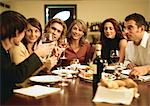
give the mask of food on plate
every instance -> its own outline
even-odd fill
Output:
[[[80,70],[80,73],[84,78],[93,79],[93,70]]]
[[[66,67],[66,69],[74,70],[78,70],[78,71],[82,70],[86,70],[90,69],[90,67],[86,65],[77,64],[73,64],[71,65]]]
[[[70,65],[75,64],[80,64],[79,59],[73,59],[70,63]]]
[[[136,81],[135,83],[132,79],[129,78],[125,78],[127,79],[118,80],[108,81],[110,80],[101,79],[101,85],[107,87],[107,88],[111,88],[114,89],[112,88],[116,89],[120,87],[134,88],[138,88],[137,87]]]
[[[101,75],[103,75],[101,77],[103,78],[101,79],[111,80],[115,80],[116,78],[116,76],[112,74],[103,72],[102,73]]]

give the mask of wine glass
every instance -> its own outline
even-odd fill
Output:
[[[117,50],[111,50],[110,53],[110,60],[113,64],[118,62],[119,60],[119,51]]]
[[[53,37],[52,34],[47,32],[48,33],[43,33],[41,39],[42,43],[51,43],[51,45],[53,41]],[[52,53],[51,51],[48,55],[42,58],[43,62],[45,62],[52,54]],[[52,49],[52,51],[53,51],[53,50]]]
[[[62,38],[64,39],[61,39],[59,43],[61,44],[59,44],[62,49],[62,57],[59,59],[67,59],[67,57],[65,55],[65,51],[68,45],[67,38]]]
[[[68,73],[63,69],[61,68],[58,70],[61,71],[57,74],[62,78],[62,82],[58,84],[61,86],[68,86],[68,82],[67,84],[65,81],[67,78]]]
[[[51,33],[43,33],[41,39],[43,44],[44,43],[49,43],[53,42],[53,37]]]

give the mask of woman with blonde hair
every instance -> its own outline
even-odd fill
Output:
[[[66,64],[70,65],[69,64],[75,59],[78,59],[81,64],[87,64],[87,62],[91,59],[92,59],[93,54],[94,52],[94,48],[86,41],[87,33],[87,27],[84,21],[79,19],[75,20],[71,23],[71,24],[68,30],[67,37],[67,39],[69,46],[66,50],[65,53],[67,58],[66,60]]]

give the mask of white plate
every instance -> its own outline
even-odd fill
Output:
[[[109,66],[105,67],[105,69],[110,70],[115,70],[116,66]]]
[[[129,75],[131,71],[132,70],[128,69],[126,70],[122,70],[121,73],[127,75]]]
[[[85,77],[81,74],[78,75],[78,76],[88,82],[92,82],[93,78],[94,77]]]
[[[59,70],[53,70],[52,73],[55,74],[67,73],[68,74],[77,74],[79,72],[77,71],[65,69],[61,69]]]
[[[60,76],[50,75],[43,75],[41,76],[34,76],[29,78],[30,81],[38,82],[43,83],[49,83],[61,81],[61,77]]]
[[[150,75],[147,75],[143,76],[139,76],[139,80],[144,81],[150,81]]]
[[[87,65],[76,64],[72,64],[72,65],[66,67],[66,69],[71,68],[72,68],[85,69],[89,68],[89,66]]]

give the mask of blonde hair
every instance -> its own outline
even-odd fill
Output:
[[[64,38],[66,35],[67,30],[67,26],[66,26],[65,22],[58,18],[54,18],[56,19],[50,19],[49,21],[45,27],[44,32],[47,32],[49,27],[54,23],[58,23],[63,26],[63,30],[61,35],[59,39]]]
[[[77,25],[78,26],[80,30],[82,30],[84,34],[81,38],[79,44],[80,42],[80,46],[81,45],[85,43],[85,40],[87,36],[87,26],[83,20],[79,19],[73,21],[68,29],[67,36],[68,42],[71,43],[71,37],[72,39],[71,31],[74,25]]]

